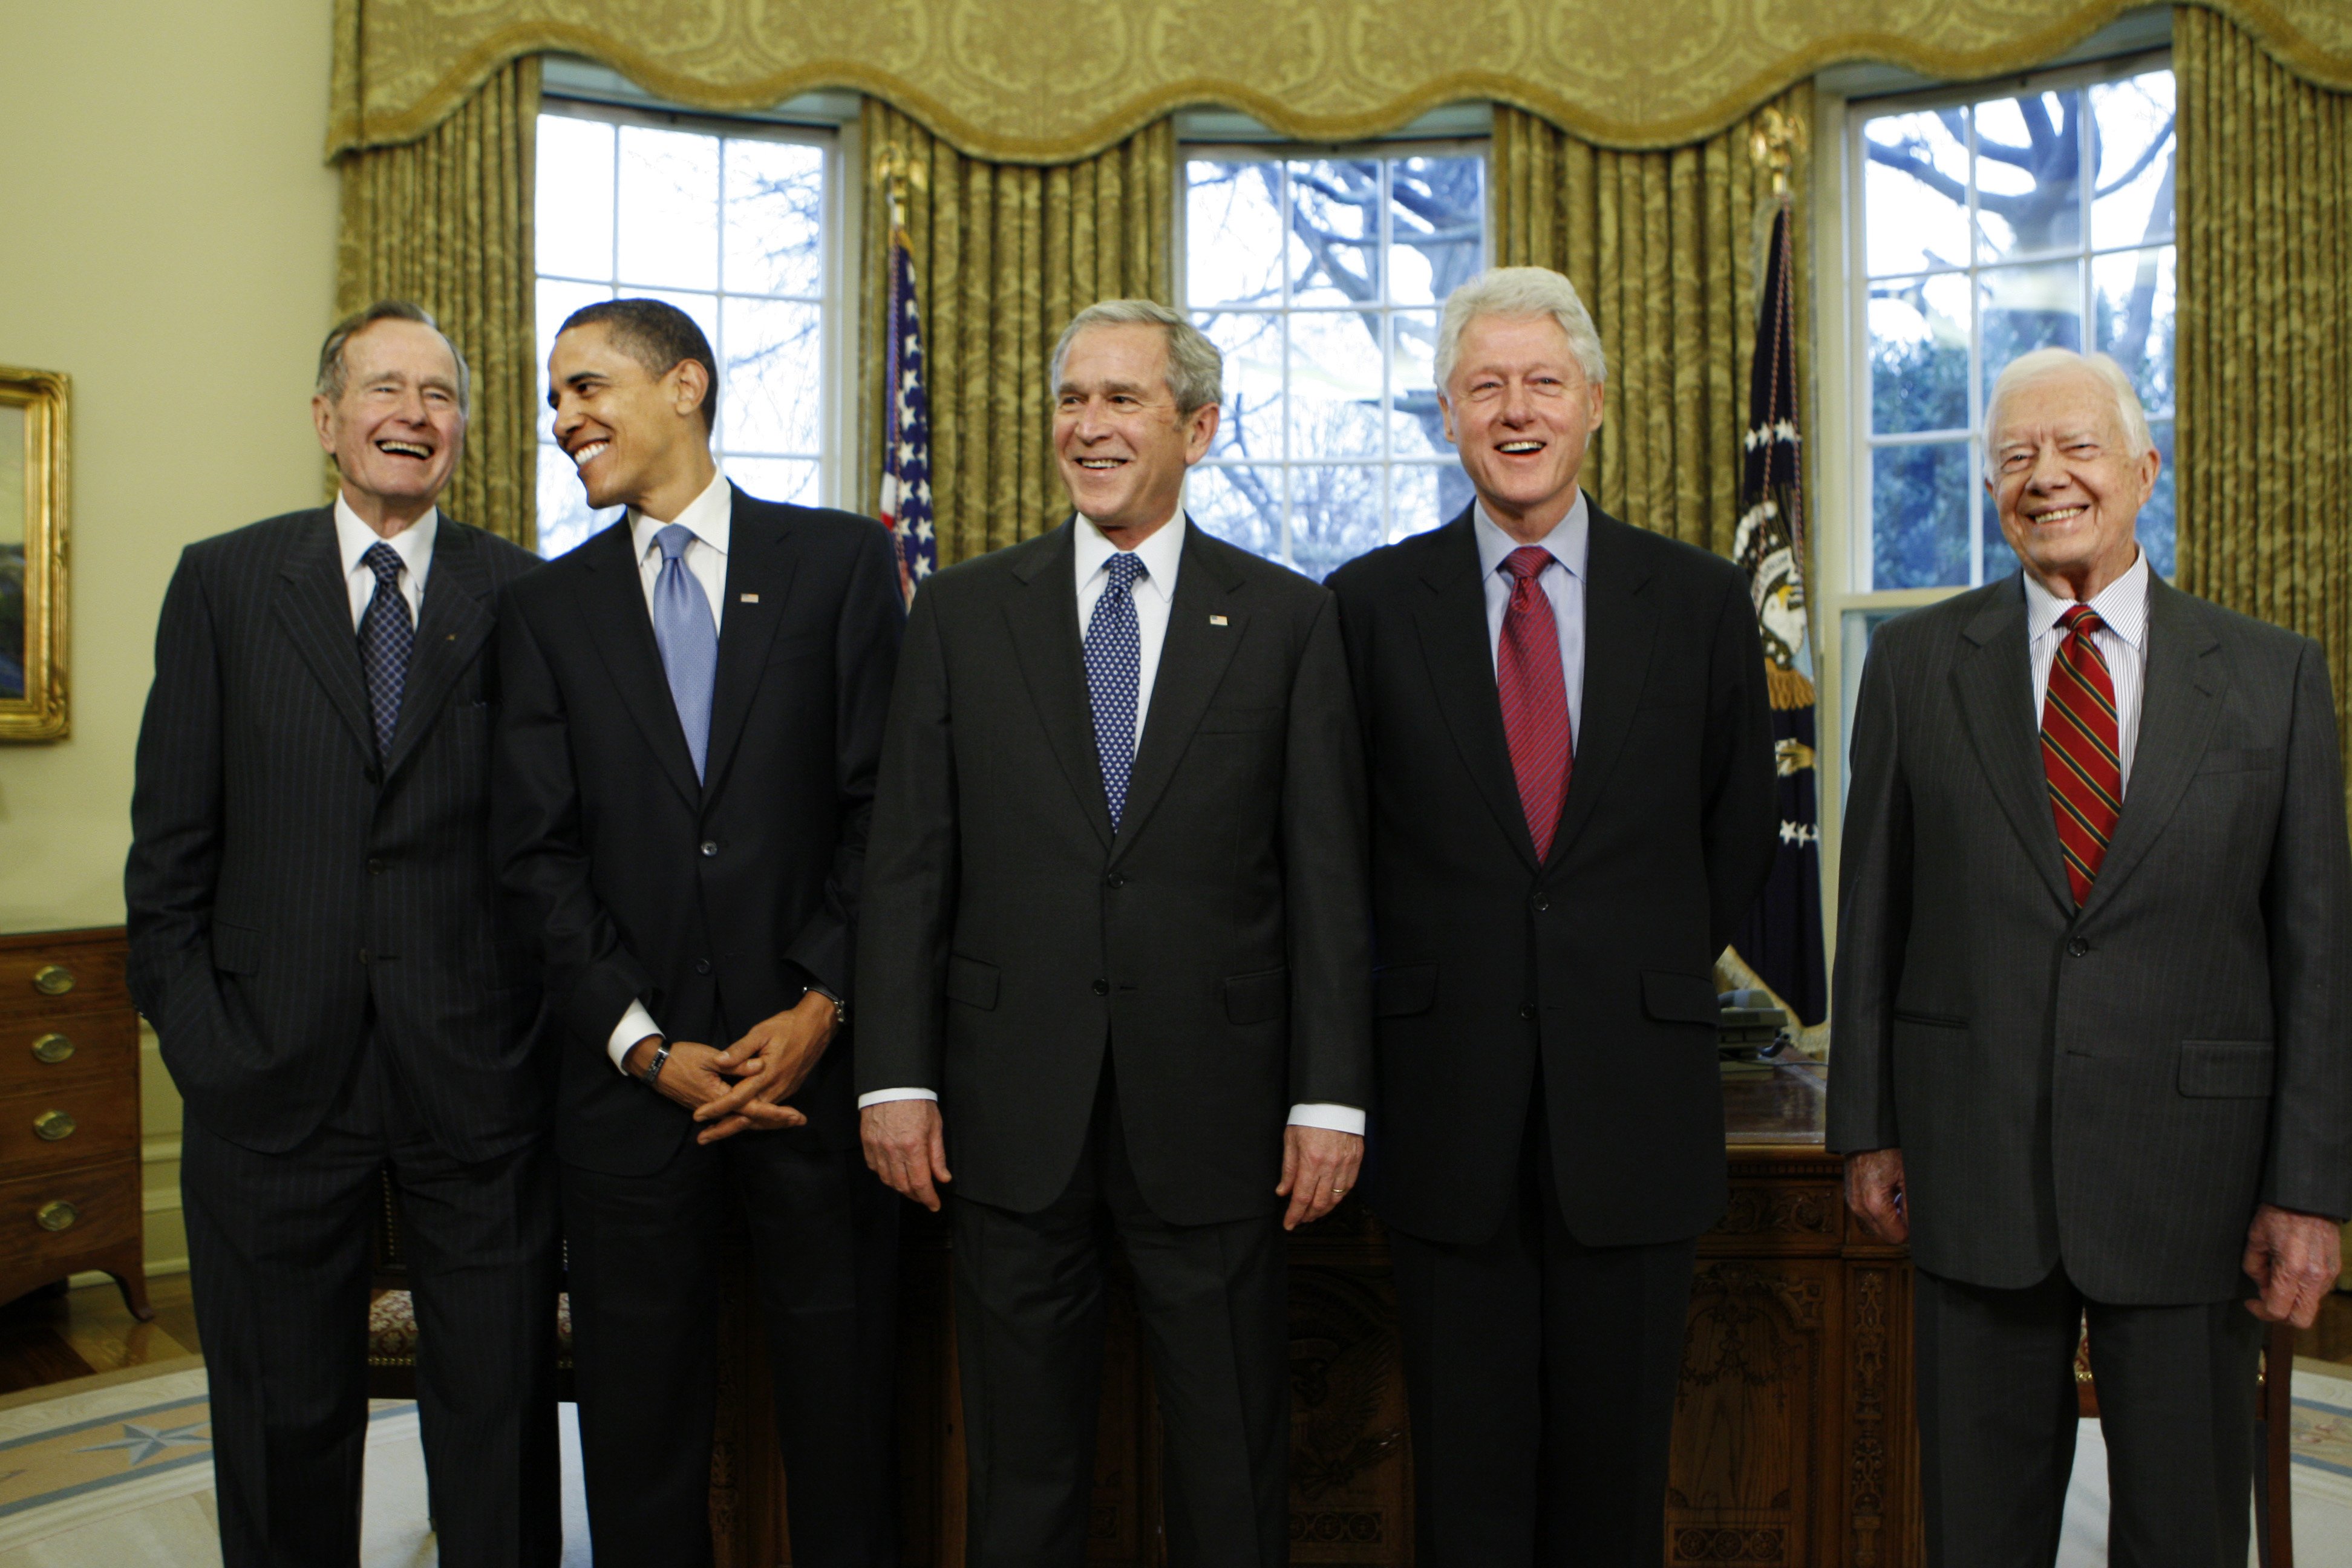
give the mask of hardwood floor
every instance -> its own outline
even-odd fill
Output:
[[[154,1321],[142,1324],[131,1315],[118,1289],[110,1283],[75,1289],[47,1288],[0,1307],[0,1394],[197,1353],[199,1349],[188,1276],[184,1272],[148,1279]]]

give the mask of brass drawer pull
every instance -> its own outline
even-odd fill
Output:
[[[77,978],[72,970],[63,965],[52,963],[43,966],[33,974],[33,985],[44,995],[54,996],[65,994],[74,988]]]
[[[78,1129],[78,1121],[68,1113],[53,1109],[45,1110],[34,1120],[33,1126],[38,1137],[45,1141],[57,1142],[71,1136]]]
[[[79,1220],[79,1212],[71,1203],[61,1200],[53,1200],[37,1210],[35,1217],[40,1227],[51,1232],[61,1232],[72,1226]]]
[[[64,1062],[73,1056],[76,1048],[73,1041],[61,1034],[51,1032],[37,1037],[32,1043],[31,1051],[37,1060],[46,1065],[55,1065]]]

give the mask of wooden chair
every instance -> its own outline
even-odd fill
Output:
[[[2294,1568],[2290,1445],[2294,1331],[2289,1324],[2267,1325],[2258,1378],[2254,1486],[2255,1535],[2260,1568]],[[2077,1346],[2074,1371],[2080,1415],[2086,1419],[2099,1419],[2097,1394],[2090,1365],[2086,1329]]]
[[[401,1211],[397,1190],[387,1169],[381,1176],[381,1197],[373,1226],[372,1290],[368,1332],[367,1383],[370,1398],[413,1399],[416,1396],[417,1324],[403,1248]],[[556,1385],[558,1401],[569,1403],[575,1399],[569,1300],[560,1279],[557,1300]]]

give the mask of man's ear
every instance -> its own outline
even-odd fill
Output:
[[[700,407],[711,384],[710,372],[698,360],[689,358],[682,360],[671,369],[665,380],[673,381],[672,393],[676,411],[681,416],[694,414]]]
[[[331,457],[335,450],[332,405],[324,395],[315,395],[311,402],[315,432],[321,447]]]
[[[1221,404],[1208,402],[1186,416],[1186,461],[1188,466],[1200,460],[1206,453],[1213,442],[1221,421]]]
[[[1442,391],[1436,395],[1442,416],[1443,433],[1449,444],[1458,445],[1459,439],[1455,427],[1454,412],[1449,396]]]

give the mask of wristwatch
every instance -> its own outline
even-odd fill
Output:
[[[838,1029],[847,1027],[850,1016],[850,1006],[847,1001],[826,987],[820,985],[813,984],[805,988],[804,994],[812,994],[823,996],[833,1003],[836,1010],[835,1027]]]
[[[640,1076],[642,1082],[650,1087],[655,1086],[658,1078],[671,1053],[671,1047],[667,1037],[662,1037],[657,1044],[656,1051],[648,1066]]]

